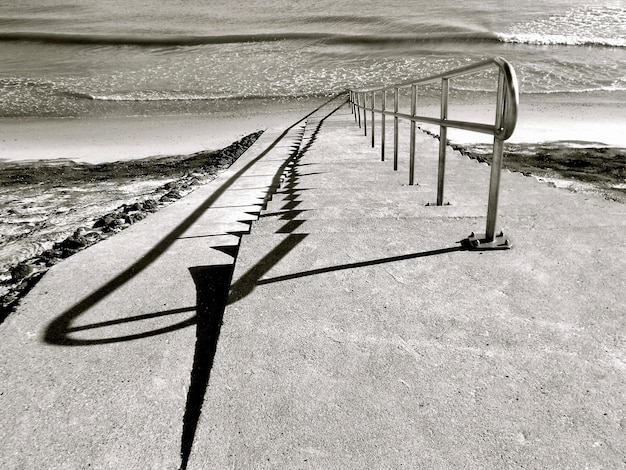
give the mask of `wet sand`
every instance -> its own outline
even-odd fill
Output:
[[[581,98],[546,95],[539,97],[521,96],[517,126],[514,133],[505,144],[503,167],[511,171],[520,172],[551,184],[578,192],[598,193],[607,199],[622,203],[626,202],[626,114],[626,103],[612,102],[602,102],[592,105]],[[471,158],[487,162],[491,162],[492,136],[453,129],[448,129],[448,140],[452,147]],[[477,105],[451,105],[450,118],[485,123],[493,123],[495,111],[493,106]],[[439,127],[421,124],[421,129],[435,136],[439,134]],[[437,116],[438,109],[430,105],[427,109],[427,115]]]
[[[59,119],[0,119],[0,125],[3,130],[0,140],[0,161],[32,161],[61,159],[87,163],[112,162],[162,156],[189,154],[202,150],[218,150],[257,130],[272,127],[287,127],[302,116],[302,111],[289,108],[279,113],[261,110],[255,113],[240,111],[235,115],[229,113],[216,115],[146,116],[103,118]]]

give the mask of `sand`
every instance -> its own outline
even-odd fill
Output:
[[[6,119],[0,121],[3,131],[0,147],[0,159],[11,161],[19,160],[66,159],[80,162],[97,163],[144,158],[153,156],[189,154],[202,150],[215,150],[220,149],[248,134],[274,125],[286,127],[296,120],[296,112],[284,115],[260,114],[243,117],[214,116],[208,115],[96,118],[82,119]]]
[[[70,159],[76,161],[95,163],[142,158],[158,155],[173,155],[188,154],[203,150],[218,150],[255,131],[272,127],[287,127],[323,100],[310,99],[300,102],[264,104],[256,108],[246,107],[239,103],[233,103],[232,111],[209,114],[169,115],[64,119],[0,119],[3,131],[0,137],[0,160]],[[626,103],[605,101],[592,105],[580,99],[555,95],[530,96],[521,94],[518,124],[508,143],[578,142],[590,146],[626,148]],[[493,122],[494,108],[492,104],[482,105],[455,104],[452,100],[449,118]],[[449,128],[448,139],[455,143],[489,143],[492,137]],[[429,116],[438,116],[438,105],[426,105],[417,112]],[[435,128],[424,125],[424,128],[438,132]]]
[[[544,95],[532,97],[521,95],[518,119],[515,131],[507,143],[550,143],[563,142],[567,144],[578,143],[586,146],[626,148],[626,103],[614,102],[605,102],[594,104],[560,96]],[[450,119],[467,120],[492,124],[495,116],[495,107],[491,105],[456,105],[452,103],[449,115]],[[453,129],[448,130],[448,139],[456,143],[487,143],[492,141],[492,136]],[[438,117],[439,109],[433,106],[427,106],[425,115]],[[424,125],[424,128],[438,132],[437,127]]]

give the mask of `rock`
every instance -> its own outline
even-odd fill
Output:
[[[49,249],[51,250],[46,250],[39,256],[44,262],[47,266],[51,266],[58,262],[62,257],[62,252],[58,249]]]
[[[27,264],[21,263],[14,267],[10,270],[13,281],[20,281],[30,276],[34,271],[33,267]]]
[[[75,254],[80,251],[80,248],[74,248],[62,247],[61,250],[61,258],[67,258]]]
[[[1,306],[4,308],[8,307],[19,299],[19,293],[15,292],[14,292],[7,294],[1,298]]]
[[[76,229],[73,235],[74,237],[78,236],[82,236],[86,234],[87,233],[89,229],[85,227],[78,227],[80,228]]]
[[[134,223],[143,219],[146,217],[146,214],[142,212],[139,212],[131,214],[127,214],[124,218],[125,223],[131,225]]]
[[[140,211],[142,210],[142,205],[138,202],[135,203],[130,205],[124,205],[123,208],[123,212],[126,213]]]
[[[181,198],[182,197],[180,193],[176,190],[171,190],[160,198],[160,202],[166,203],[175,201],[176,200]]]
[[[61,248],[62,250],[67,249],[72,250],[76,250],[81,249],[89,245],[87,238],[81,235],[74,235],[67,238],[60,243],[55,244],[55,248]]]
[[[102,239],[102,236],[97,232],[92,232],[94,231],[86,233],[83,235],[90,245]]]
[[[178,189],[180,185],[178,181],[171,181],[173,182],[169,182],[164,185],[163,184],[163,188],[167,190]]]
[[[158,208],[158,203],[153,199],[146,199],[142,204],[143,211],[144,210],[150,212],[155,212]]]
[[[116,225],[119,216],[113,212],[102,217],[95,222],[93,227],[95,228],[104,227],[112,227]]]
[[[94,224],[94,228],[103,227],[114,228],[124,224],[124,220],[120,214],[114,213],[106,215],[100,219]]]

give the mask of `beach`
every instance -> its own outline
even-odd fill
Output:
[[[184,176],[184,161],[200,153],[218,151],[251,134],[270,128],[285,128],[329,97],[348,89],[385,85],[436,74],[500,55],[514,66],[520,82],[520,109],[517,129],[505,147],[504,167],[578,192],[598,192],[612,201],[624,201],[623,150],[626,146],[626,29],[624,9],[607,0],[590,5],[582,1],[543,0],[507,11],[495,0],[468,2],[461,7],[456,2],[397,2],[393,8],[368,0],[356,11],[350,0],[326,2],[295,11],[289,4],[254,0],[245,11],[214,1],[190,1],[183,10],[154,2],[133,9],[133,22],[125,14],[128,5],[116,0],[102,4],[94,0],[78,3],[53,0],[44,10],[33,0],[27,0],[15,8],[0,11],[7,20],[0,26],[0,64],[0,264],[0,282],[13,284],[17,266],[40,255],[118,208],[163,195],[164,186]],[[450,118],[486,122],[494,120],[495,74],[483,73],[452,83]],[[449,130],[450,145],[472,158],[489,161],[490,141],[485,135]],[[438,88],[419,87],[418,113],[439,116]],[[440,130],[424,125],[420,128],[436,136]]]
[[[388,468],[614,467],[624,463],[626,340],[624,282],[626,237],[626,6],[614,0],[538,0],[508,4],[499,0],[392,0],[249,1],[244,4],[215,0],[131,3],[121,0],[25,0],[0,6],[0,362],[1,468],[56,468]],[[392,168],[392,118],[387,118],[385,158],[381,159],[380,115],[364,129],[342,100],[347,91],[389,87],[496,58],[507,60],[518,78],[520,103],[516,130],[504,145],[501,179],[492,174],[492,136],[449,129],[443,193],[439,127],[418,122],[417,143],[412,150],[408,120],[400,123],[398,172]],[[492,125],[499,91],[496,69],[417,87],[417,115],[440,118],[442,94],[449,84],[449,119]],[[400,113],[410,113],[411,86],[401,91]]]

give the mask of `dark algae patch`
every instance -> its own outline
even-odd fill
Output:
[[[588,191],[597,192],[607,199],[626,203],[626,149],[620,148],[585,146],[585,144],[556,142],[541,144],[505,144],[503,167],[509,170],[538,177],[563,179],[587,184]],[[491,163],[492,153],[491,145],[474,145],[452,146],[457,150],[471,158]]]
[[[79,183],[86,183],[109,182],[113,180],[130,180],[147,177],[154,179],[163,178],[181,177],[187,172],[201,172],[213,174],[220,169],[227,167],[257,139],[259,134],[255,133],[245,137],[241,140],[219,151],[202,151],[189,155],[152,157],[134,160],[96,164],[92,164],[65,160],[56,160],[44,165],[31,162],[6,162],[1,164],[0,181],[0,187],[26,184],[67,185]]]

